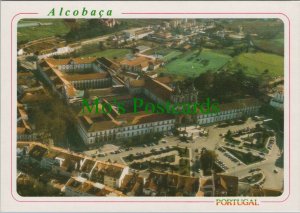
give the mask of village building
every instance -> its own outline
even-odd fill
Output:
[[[93,182],[81,177],[71,177],[62,189],[63,192],[65,192],[65,196],[94,196],[117,197],[121,197],[125,196],[123,193],[113,188],[106,186],[102,184]]]
[[[54,175],[68,177],[81,177],[112,188],[120,188],[123,180],[125,176],[129,173],[129,167],[121,164],[98,161],[92,159],[80,154],[68,151],[68,150],[57,147],[48,147],[45,145],[37,142],[31,141],[26,142],[24,141],[18,141],[17,145],[19,160],[26,156],[32,159],[27,162],[34,162],[39,163],[41,168],[50,171]]]
[[[151,34],[150,37],[153,41],[154,40],[160,42],[167,42],[172,40],[173,38],[172,34],[168,32],[158,32]]]
[[[283,192],[282,190],[267,188],[261,187],[263,186],[259,186],[255,185],[257,186],[252,186],[250,189],[249,196],[258,197],[276,197],[281,196]]]
[[[120,65],[123,70],[126,71],[137,73],[138,72],[145,72],[157,69],[163,62],[160,60],[150,57],[143,55],[135,55],[135,56],[128,58],[125,59],[120,62]]]
[[[26,110],[48,99],[49,97],[43,85],[37,80],[36,79],[32,72],[17,72],[17,97],[19,102],[23,105]]]
[[[30,124],[29,125],[28,114],[25,108],[22,104],[18,103],[17,104],[17,140],[21,140],[26,141],[36,140],[38,138],[38,134],[34,133],[34,132]]]
[[[114,163],[114,164],[103,162],[98,161],[93,169],[91,173],[90,179],[95,182],[98,182],[110,187],[115,188],[120,188],[123,180],[125,176],[129,173],[129,167],[125,165]]]
[[[211,197],[218,196],[222,197],[227,196],[237,196],[238,190],[238,177],[234,176],[225,175],[221,174],[217,174],[213,173],[212,176],[206,177],[200,177],[200,186],[199,191],[196,196],[213,196]]]
[[[155,32],[151,29],[146,28],[144,29],[140,29],[142,30],[135,31],[135,39],[140,39],[144,38],[153,33]]]
[[[146,181],[143,191],[146,196],[195,196],[199,189],[199,178],[170,173],[155,172],[151,172],[149,176]]]
[[[132,173],[134,174],[127,174],[124,178],[121,185],[120,190],[125,194],[128,196],[139,196],[143,195],[143,190],[145,179],[138,174],[136,173]]]
[[[36,40],[28,42],[28,43],[21,45],[19,50],[18,53],[19,55],[28,54],[33,54],[38,55],[38,58],[41,59],[49,57],[52,57],[56,55],[61,55],[70,53],[74,51],[74,49],[66,44],[66,42],[64,39],[56,37],[52,36],[54,37],[49,37]]]

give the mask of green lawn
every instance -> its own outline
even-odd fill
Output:
[[[175,50],[169,53],[164,56],[164,59],[167,61],[175,57],[177,57],[182,54],[182,52],[177,50]]]
[[[114,59],[114,57],[119,58],[123,58],[125,55],[130,53],[132,51],[129,49],[109,49],[105,50],[101,50],[96,52],[84,54],[80,56],[83,57],[87,57],[92,56],[101,57],[105,57],[110,59]]]
[[[34,23],[38,22],[42,23],[52,23],[51,25],[41,26],[26,27],[18,28],[17,36],[18,40],[18,42],[23,42],[30,41],[42,38],[53,36],[62,36],[68,33],[70,29],[66,24],[65,24],[63,19],[48,19],[42,20],[44,19],[35,20],[31,19],[33,20],[22,20],[19,22],[20,24],[29,23]]]
[[[152,48],[152,49],[145,52],[145,54],[151,55],[155,54],[164,56],[164,57],[169,54],[173,52],[177,52],[177,50],[173,50],[173,49],[166,48],[159,46],[160,47]],[[179,50],[178,52],[180,52]]]
[[[280,55],[284,55],[284,39],[282,38],[276,38],[272,39],[257,39],[253,40],[254,45],[258,48],[262,50],[270,53],[274,53]]]
[[[248,68],[245,70],[246,74],[253,76],[256,76],[261,74],[267,69],[269,70],[269,74],[274,77],[277,76],[283,76],[284,74],[284,58],[281,56],[273,54],[258,52],[260,53],[244,53],[235,57],[232,63],[234,64],[238,64],[238,63]]]
[[[197,56],[197,51],[190,51],[192,52],[185,53],[181,56],[178,57],[178,59],[172,61],[166,65],[165,70],[166,73],[175,75],[192,76],[197,76],[202,73],[208,70],[216,71],[228,62],[231,58],[230,56],[223,54],[217,53],[213,51],[208,49],[204,49],[199,56],[198,54]]]

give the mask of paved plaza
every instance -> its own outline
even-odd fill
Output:
[[[150,153],[154,149],[161,150],[159,149],[174,146],[187,147],[190,151],[190,160],[195,159],[198,154],[199,156],[201,148],[205,148],[209,150],[215,150],[219,160],[225,164],[228,169],[223,173],[225,174],[237,176],[241,178],[250,175],[249,170],[260,168],[266,178],[264,183],[264,187],[275,189],[281,189],[283,186],[283,169],[279,168],[275,166],[276,159],[280,157],[280,151],[275,142],[268,154],[266,154],[264,160],[259,162],[247,165],[240,161],[234,162],[227,157],[224,153],[218,150],[218,147],[222,146],[226,146],[226,141],[219,135],[226,134],[228,130],[234,132],[248,127],[251,128],[255,128],[256,124],[261,124],[261,121],[255,121],[250,118],[243,124],[235,125],[230,125],[227,127],[218,128],[216,124],[208,126],[189,126],[185,128],[181,128],[181,130],[185,129],[189,136],[193,133],[193,139],[183,143],[177,136],[165,136],[163,139],[168,143],[159,142],[158,145],[143,147],[132,147],[132,150],[125,151],[122,148],[120,153],[110,154],[110,153],[120,149],[116,146],[107,144],[99,149],[86,151],[85,154],[92,156],[100,160],[110,160],[113,162],[127,163],[122,159],[130,154],[135,155],[138,153]],[[208,132],[208,136],[199,136],[199,132],[204,132]],[[259,152],[251,149],[250,152],[257,156]],[[99,153],[105,153],[107,156],[97,157]],[[231,149],[235,149],[238,151],[246,151],[243,150],[231,147]],[[279,173],[274,173],[275,168]],[[194,175],[198,176],[201,174],[197,173]]]

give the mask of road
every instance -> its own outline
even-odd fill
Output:
[[[105,41],[112,35],[114,34],[108,34],[110,35],[101,36],[86,40],[82,41],[81,42],[82,45],[86,45],[96,43],[101,41]],[[144,29],[142,28],[132,28],[130,29],[129,29],[121,31],[119,32],[126,32],[124,31],[134,33],[139,30]]]

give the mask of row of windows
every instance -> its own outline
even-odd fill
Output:
[[[215,117],[203,119],[199,119],[198,122],[200,124],[213,123],[211,122],[221,121],[229,119],[230,119],[241,117],[237,115],[239,114],[233,114],[231,115],[230,115],[222,117]]]
[[[73,64],[69,65],[63,65],[59,66],[59,69],[63,69],[62,70],[66,69],[70,69],[83,68],[89,68],[93,65],[91,64]]]
[[[136,126],[132,126],[120,128],[121,129],[115,129],[107,130],[102,132],[90,133],[89,135],[90,137],[95,136],[105,136],[113,134],[117,132],[124,131],[129,131],[139,129],[152,127],[150,126],[159,126],[157,125],[151,125],[152,123],[150,124],[144,124]],[[167,120],[169,121],[159,122],[160,124],[158,125],[168,125],[168,128],[171,128],[170,125],[174,124],[175,122],[175,120]],[[139,130],[135,132],[143,131],[147,131],[145,130]],[[163,126],[165,127],[160,127],[163,129],[167,128],[167,127]]]
[[[207,118],[198,118],[198,123],[200,124],[204,124],[213,122],[226,120],[228,119],[232,119],[236,118],[241,117],[242,114],[238,113],[231,113],[233,114],[229,114],[224,116],[219,117],[221,116],[215,116]],[[254,111],[252,110],[247,112],[248,115],[252,112]]]
[[[112,140],[116,138],[130,137],[135,136],[141,135],[149,133],[153,132],[151,131],[153,130],[145,129],[147,130],[143,130],[132,132],[123,133],[112,137],[113,136],[108,136],[104,135],[100,136],[96,136],[96,138],[93,138],[89,139],[89,143],[98,142],[109,140]],[[152,131],[154,132],[163,132],[170,131],[172,129],[169,125],[168,127],[157,128]]]
[[[242,109],[236,109],[228,111],[218,112],[219,113],[203,114],[199,115],[198,118],[206,118],[215,116],[222,115],[230,114],[236,112],[253,112],[253,111],[258,109],[258,107],[252,107],[245,109],[246,108]]]
[[[90,80],[80,81],[74,81],[70,82],[76,87],[77,86],[86,86],[84,85],[88,86],[99,85],[107,84],[111,83],[111,79],[109,78],[105,78],[107,79]]]
[[[126,138],[126,136],[128,137],[142,134],[149,133],[152,131],[148,129],[147,130],[143,130],[134,132],[130,132],[122,134],[120,135],[124,137],[125,136]],[[171,128],[169,125],[168,127],[165,127],[157,128],[153,131],[155,132],[160,131],[164,131],[171,130]]]
[[[103,79],[91,79],[87,80],[73,81],[70,82],[74,83],[93,83],[106,81],[111,79],[109,78],[105,78]]]
[[[106,78],[106,79],[93,80],[79,81],[81,82],[75,81],[71,82],[75,87],[77,89],[83,89],[92,88],[103,87],[107,87],[111,85],[111,80],[110,78]]]
[[[175,122],[175,120],[168,120],[166,121],[162,121],[155,123],[145,124],[132,126],[121,128],[122,132],[123,131],[138,129],[148,127],[159,125],[163,125],[176,123]]]

